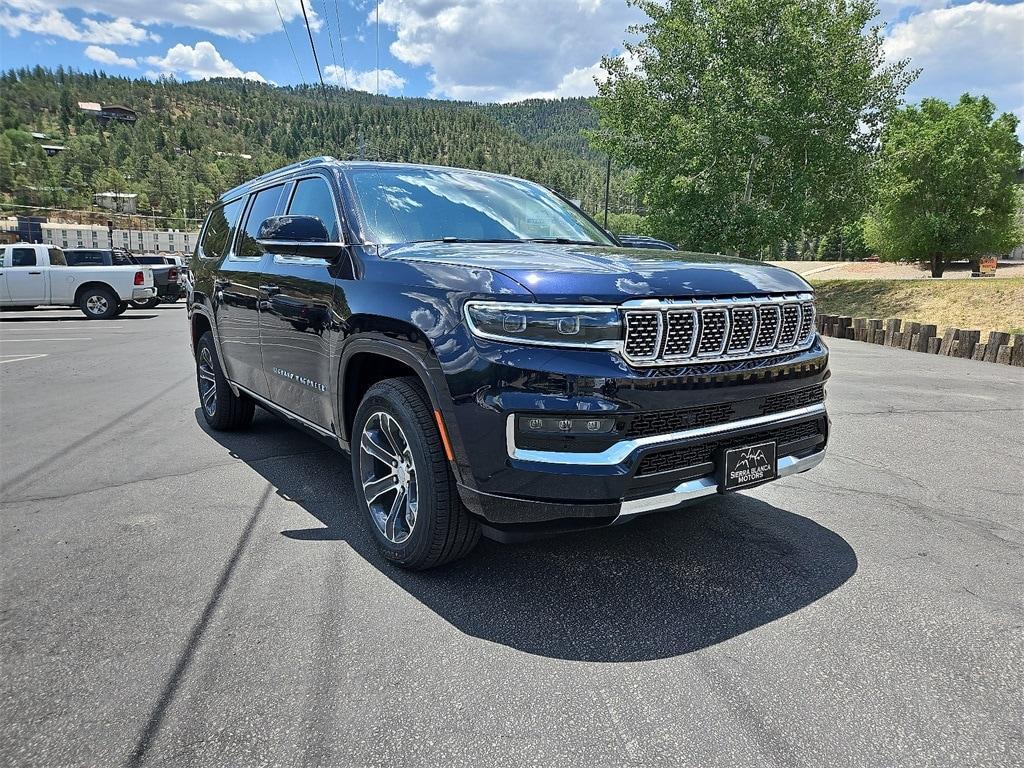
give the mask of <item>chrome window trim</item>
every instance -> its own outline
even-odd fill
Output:
[[[515,441],[515,413],[510,413],[506,420],[506,449],[510,458],[529,462],[564,465],[599,466],[612,466],[622,463],[638,449],[657,445],[710,436],[802,418],[823,415],[826,411],[825,403],[817,403],[788,411],[670,433],[622,440],[599,452],[577,452],[547,451],[517,448]]]
[[[602,311],[618,313],[619,308],[614,305],[569,305],[522,302],[499,302],[483,300],[470,300],[463,305],[463,316],[467,326],[473,336],[486,340],[521,345],[592,350],[609,350],[622,354],[624,340],[609,340],[594,342],[551,341],[531,340],[526,338],[489,333],[480,329],[474,322],[469,310],[473,307],[479,306],[502,311],[515,311],[522,312],[552,310],[588,312]]]

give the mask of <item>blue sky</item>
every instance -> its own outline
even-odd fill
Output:
[[[329,81],[373,92],[379,79],[381,91],[391,94],[490,101],[592,94],[600,56],[620,54],[626,26],[643,18],[623,0],[381,0],[378,27],[374,0],[306,0],[322,69]],[[166,73],[182,80],[215,76],[240,76],[286,84],[315,81],[316,76],[299,0],[163,0],[141,4],[138,0],[0,0],[0,68],[61,65],[150,78]],[[908,59],[924,71],[907,96],[913,101],[929,95],[953,100],[964,91],[989,94],[1001,110],[1024,114],[1024,2],[948,2],[923,0],[913,3],[880,1],[881,20],[886,26],[888,56]],[[380,71],[376,70],[378,32]]]

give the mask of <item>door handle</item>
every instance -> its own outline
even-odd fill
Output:
[[[31,271],[27,274],[34,275],[40,275],[43,274],[39,271]]]
[[[281,290],[279,286],[275,285],[259,285],[259,291],[269,296],[280,294]]]

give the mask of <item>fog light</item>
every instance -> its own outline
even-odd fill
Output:
[[[616,423],[614,418],[600,418],[586,417],[582,418],[564,417],[543,417],[532,416],[518,418],[518,427],[521,432],[537,433],[558,434],[605,434],[614,431]]]

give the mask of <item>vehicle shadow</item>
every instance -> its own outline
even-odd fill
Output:
[[[625,526],[551,538],[520,545],[500,545],[485,539],[467,559],[423,573],[405,572],[382,559],[358,516],[347,457],[260,410],[249,434],[210,432],[197,408],[199,425],[235,457],[247,462],[286,498],[302,506],[313,518],[308,528],[280,532],[305,546],[329,546],[331,541],[344,541],[383,574],[451,624],[467,634],[533,654],[562,659],[611,662],[650,660],[680,655],[719,643],[799,610],[837,589],[857,571],[858,559],[849,544],[836,533],[804,517],[745,495],[713,497],[704,504],[644,517]]]
[[[5,311],[0,317],[0,324],[17,323],[40,323],[79,322],[104,322],[90,319],[83,315],[76,316],[72,315],[56,317],[45,316],[39,317],[29,317],[9,314]],[[139,320],[152,319],[159,316],[154,314],[136,314],[129,311],[117,317],[109,318],[106,322],[118,322],[126,320]]]

